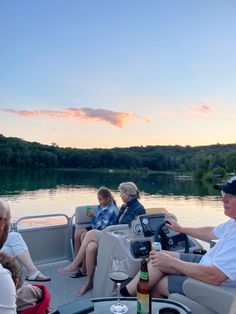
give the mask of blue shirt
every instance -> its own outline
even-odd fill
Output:
[[[93,229],[102,230],[106,227],[108,226],[116,223],[117,215],[117,209],[116,205],[112,202],[111,202],[105,207],[100,206],[102,205],[98,205],[96,212],[92,219],[92,227]]]

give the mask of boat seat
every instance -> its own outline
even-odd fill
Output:
[[[84,206],[77,206],[75,210],[75,225],[76,229],[80,229],[89,227],[90,225],[91,227],[91,222],[92,218],[86,216],[86,212],[90,210],[95,211],[98,205],[86,205]]]
[[[75,214],[71,217],[70,224],[71,229],[70,234],[70,259],[74,260],[74,234],[75,230],[82,229],[84,229],[91,226],[91,222],[92,218],[86,216],[86,212],[89,210],[93,210],[94,211],[97,207],[99,205],[85,205],[81,206],[77,206],[75,209]],[[73,225],[73,220],[75,221],[75,225]]]
[[[183,290],[186,295],[182,295],[177,293],[173,293],[169,295],[169,299],[180,302],[188,307],[192,312],[192,314],[236,314],[236,288],[227,287],[223,286],[217,286],[211,285],[195,279],[189,278],[183,283]]]
[[[74,231],[79,229],[83,229],[91,226],[91,222],[92,218],[86,216],[86,212],[89,210],[94,210],[96,209],[98,205],[85,205],[81,206],[76,207],[74,216],[71,219],[71,229],[70,242],[71,254],[71,258],[74,259]],[[169,217],[173,219],[177,220],[176,216],[173,214],[169,213],[167,209],[162,207],[158,208],[146,208],[146,213],[149,214],[164,214]],[[75,217],[75,226],[73,229],[73,224],[72,222]]]
[[[86,205],[82,206],[77,206],[75,210],[75,227],[76,229],[80,229],[85,228],[91,226],[91,222],[92,218],[86,216],[86,212],[89,210],[96,210],[96,209],[98,205]],[[171,218],[177,220],[176,216],[173,214],[167,211],[167,210],[168,209],[160,207],[162,208],[146,208],[146,213],[148,214],[152,214],[161,213],[165,214]]]

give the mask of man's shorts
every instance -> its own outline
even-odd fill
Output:
[[[185,295],[184,294],[183,289],[183,285],[184,281],[188,278],[188,276],[182,275],[168,275],[168,289],[169,293],[177,293]],[[187,262],[198,263],[199,263],[202,257],[202,255],[193,254],[181,253],[180,254],[180,260]]]

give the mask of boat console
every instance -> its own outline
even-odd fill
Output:
[[[105,228],[102,232],[99,244],[97,260],[97,265],[94,278],[93,298],[94,297],[110,296],[113,287],[113,283],[109,278],[109,269],[108,271],[109,259],[111,256],[118,255],[127,256],[129,261],[130,269],[129,277],[132,279],[140,269],[140,262],[142,257],[148,257],[151,249],[151,242],[159,240],[167,250],[186,252],[186,236],[175,232],[166,226],[165,222],[170,216],[165,213],[157,213],[155,214],[147,214],[138,216],[132,223],[131,225],[115,225]],[[187,237],[187,249],[191,252],[201,249],[200,244],[195,240]]]

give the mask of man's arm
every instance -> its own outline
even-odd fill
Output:
[[[194,228],[188,227],[183,227],[178,224],[175,220],[169,219],[166,222],[166,226],[173,230],[177,232],[184,233],[195,238],[199,238],[198,239],[207,241],[210,240],[216,240],[217,238],[213,232],[214,228],[215,227],[198,227]]]
[[[153,267],[158,267],[163,273],[170,274],[176,274],[185,275],[208,283],[214,285],[219,285],[229,278],[219,269],[213,265],[205,265],[194,263],[181,261],[180,259],[173,257],[162,252],[157,252],[153,254],[150,254],[151,260]]]
[[[200,265],[202,264],[184,262],[180,260],[174,261],[173,261],[175,265],[175,268],[179,270],[183,274],[193,278],[196,279],[206,282],[213,285],[219,285],[223,283],[224,281],[228,279],[228,277],[219,269],[216,266],[212,265]]]

